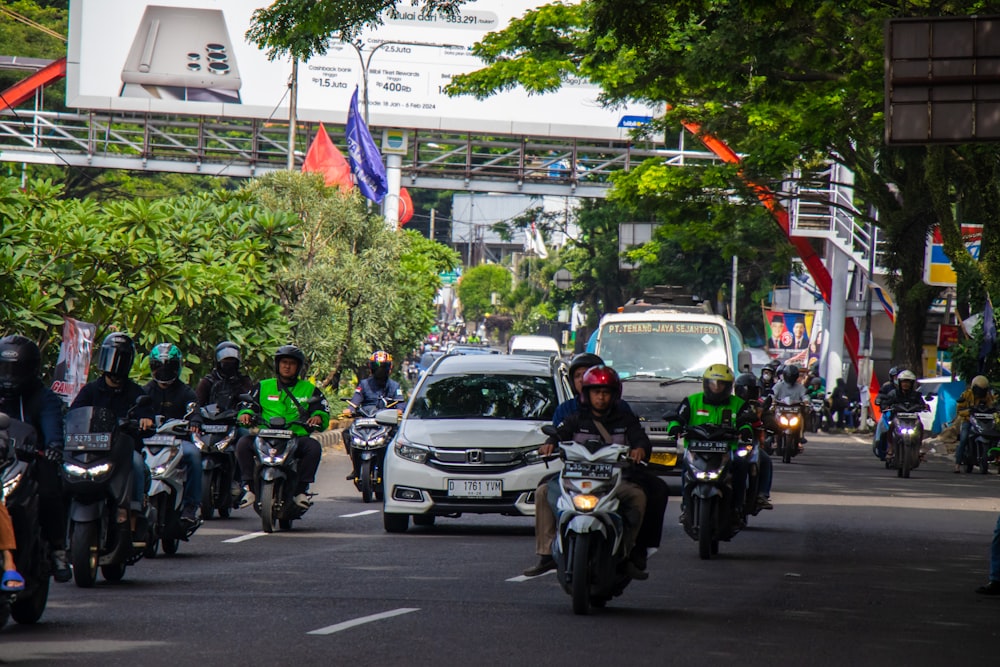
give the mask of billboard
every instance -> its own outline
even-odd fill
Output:
[[[934,286],[953,287],[957,285],[957,278],[954,268],[944,252],[944,245],[939,226],[935,225],[925,247],[925,256],[923,280],[926,284]],[[979,260],[983,225],[966,223],[961,225],[961,233],[967,249],[974,260]]]
[[[454,75],[479,69],[484,65],[468,51],[475,42],[542,3],[538,0],[479,0],[464,7],[456,20],[437,15],[424,17],[405,7],[397,19],[388,19],[378,30],[363,32],[357,46],[332,40],[328,53],[298,64],[297,120],[344,124],[354,87],[360,87],[363,99],[367,80],[369,124],[375,126],[465,132],[602,139],[627,139],[629,130],[660,111],[640,104],[607,110],[597,100],[599,88],[581,80],[567,81],[559,92],[531,96],[521,89],[504,92],[482,101],[466,96],[450,99],[443,90]],[[79,108],[110,111],[269,119],[288,119],[291,61],[286,58],[270,62],[264,52],[245,39],[253,10],[265,3],[255,0],[71,0],[67,76],[67,105]]]

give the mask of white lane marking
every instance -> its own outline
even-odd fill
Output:
[[[327,635],[368,623],[409,613],[419,611],[419,608],[400,608],[394,610],[355,619],[308,632],[309,635]]]
[[[260,531],[239,536],[234,538],[223,540],[223,543],[237,543],[249,540],[266,535],[267,533]]]
[[[505,580],[508,582],[520,583],[522,582],[534,579],[551,574],[555,574],[557,570],[553,569],[538,575],[532,577],[521,575],[511,578]]]
[[[367,510],[355,513],[350,514],[340,515],[340,518],[350,518],[362,516],[379,513],[382,510],[376,510]]]

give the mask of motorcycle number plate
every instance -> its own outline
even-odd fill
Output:
[[[502,497],[503,485],[502,480],[496,479],[448,479],[448,496],[455,497],[487,498],[498,497]]]
[[[358,427],[374,427],[378,425],[375,419],[372,418],[356,419],[353,426]]]
[[[614,466],[610,463],[596,463],[572,461],[565,461],[563,468],[563,476],[569,478],[582,478],[609,479],[612,477]]]
[[[143,440],[144,445],[167,446],[173,445],[175,441],[175,437],[168,435],[155,435],[144,439]]]
[[[223,433],[228,432],[229,426],[225,424],[207,424],[202,426],[201,430],[206,433]]]
[[[693,452],[714,453],[727,453],[730,449],[730,443],[725,441],[692,441],[688,443],[688,450]]]
[[[277,429],[261,429],[258,434],[259,437],[268,438],[292,438],[293,434],[291,430]]]
[[[111,445],[111,433],[71,433],[66,436],[66,448],[79,451],[102,451],[110,449]]]

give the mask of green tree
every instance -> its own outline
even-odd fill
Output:
[[[508,296],[511,291],[512,283],[512,277],[509,270],[496,264],[484,264],[466,270],[458,284],[457,293],[462,306],[463,315],[468,327],[480,321],[488,314],[494,313],[497,309],[497,303],[502,303]]]

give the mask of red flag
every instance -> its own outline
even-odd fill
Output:
[[[321,123],[319,129],[309,148],[302,168],[302,172],[318,172],[324,175],[325,184],[329,186],[338,185],[342,193],[348,193],[354,186],[349,165],[343,155],[330,139]]]
[[[408,222],[414,216],[414,205],[406,187],[401,187],[399,194],[399,208],[398,223],[400,227]]]

